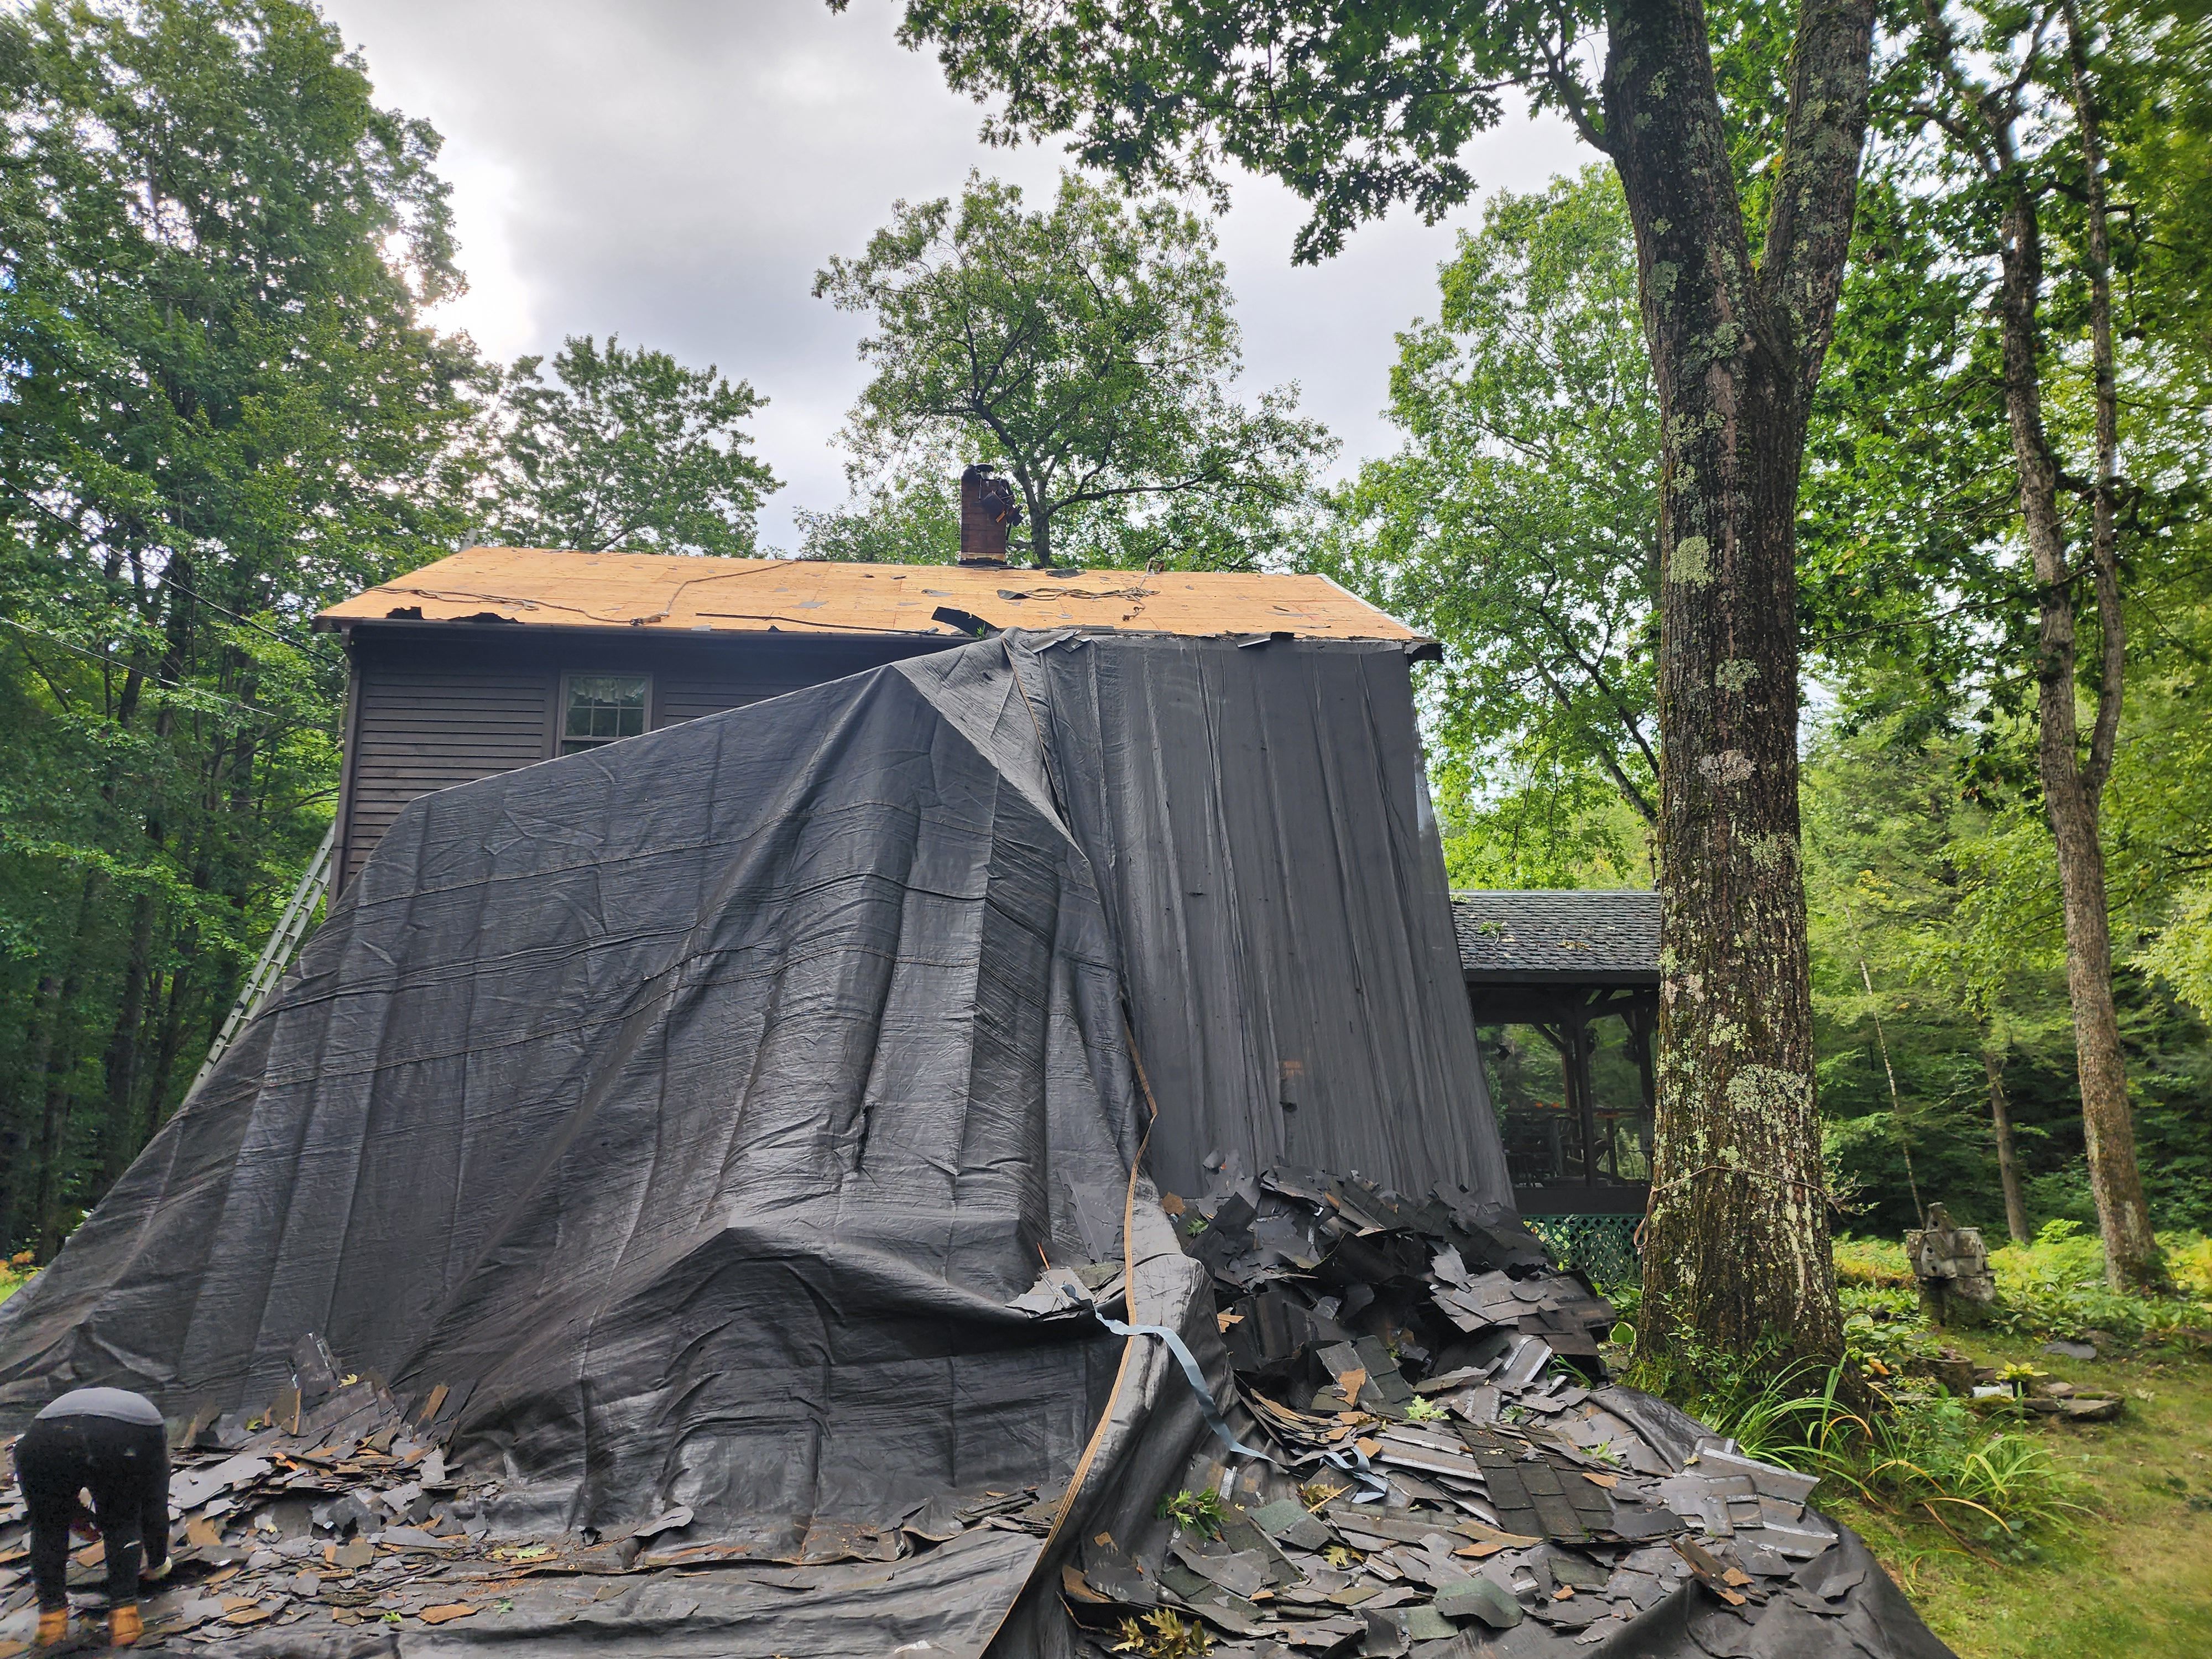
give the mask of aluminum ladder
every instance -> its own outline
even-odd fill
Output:
[[[328,890],[337,826],[334,821],[294,890],[270,936],[225,1019],[186,1095],[188,1100],[210,1074],[244,1025],[255,1013],[289,968]]]

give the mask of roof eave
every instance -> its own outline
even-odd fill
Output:
[[[1657,988],[1661,981],[1658,970],[1599,970],[1528,967],[1524,968],[1463,968],[1464,981],[1470,985],[1504,985],[1585,986],[1608,988]]]

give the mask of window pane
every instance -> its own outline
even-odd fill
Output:
[[[1541,1028],[1528,1024],[1482,1026],[1478,1034],[1511,1177],[1515,1186],[1537,1186],[1582,1182],[1585,1176],[1580,1115],[1571,1109],[1565,1060],[1559,1048]]]
[[[645,729],[649,679],[645,676],[612,675],[571,675],[563,722],[562,752],[565,754],[643,732]]]
[[[1650,1179],[1654,1123],[1648,1084],[1650,1058],[1647,1037],[1632,1031],[1626,1018],[1613,1013],[1592,1021],[1587,1028],[1590,1044],[1591,1094],[1597,1140],[1595,1178],[1601,1182],[1647,1182]]]

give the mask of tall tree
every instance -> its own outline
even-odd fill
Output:
[[[2176,302],[2188,286],[2172,254],[2145,257],[2170,231],[2144,211],[2154,207],[2186,226],[2191,211],[2155,189],[2124,215],[2113,209],[2108,128],[2130,153],[2188,33],[2125,18],[2107,32],[2067,0],[2041,0],[2024,8],[1929,5],[1883,76],[1869,226],[1881,246],[1845,304],[1850,329],[1834,428],[1815,486],[1829,526],[1813,536],[1815,611],[1834,610],[1843,638],[1869,634],[1869,618],[1912,628],[1917,654],[1941,702],[1964,687],[1981,701],[1992,781],[2032,791],[2046,820],[2064,909],[2067,974],[2089,1176],[2114,1285],[2154,1284],[2162,1274],[2138,1162],[2114,972],[2106,799],[2123,727],[2130,611],[2171,587],[2177,538],[2201,489],[2202,422],[2185,413],[2194,349],[2189,306],[2120,316],[2114,249]],[[2034,764],[2016,779],[1998,779],[2004,726],[2029,708]]]
[[[915,458],[896,471],[870,481],[842,507],[828,510],[795,509],[793,516],[801,536],[799,556],[856,562],[953,563],[959,555],[959,477],[963,465],[949,455]]]
[[[690,369],[668,353],[571,336],[553,359],[553,384],[543,380],[540,356],[519,358],[504,387],[502,461],[494,507],[497,533],[509,544],[599,551],[611,550],[746,556],[753,553],[757,507],[779,484],[769,468],[746,451],[750,440],[743,425],[766,402],[744,380],[730,382],[714,367]]]
[[[1276,553],[1288,515],[1310,498],[1313,465],[1334,449],[1318,424],[1296,416],[1296,387],[1273,389],[1248,406],[1231,390],[1241,368],[1240,337],[1210,224],[1164,199],[1131,204],[1068,173],[1048,210],[1026,210],[1019,188],[972,175],[960,198],[901,204],[858,259],[833,258],[816,279],[816,294],[872,319],[875,330],[860,349],[875,371],[847,426],[857,483],[897,474],[921,456],[960,453],[1003,468],[1022,495],[1029,550],[1040,567],[1070,550],[1093,562],[1252,567]]]
[[[312,6],[290,0],[39,0],[0,15],[0,1237],[50,1249],[175,1104],[252,951],[329,822],[343,665],[334,643],[307,633],[316,605],[442,550],[463,530],[476,362],[422,324],[421,309],[458,287],[434,132],[376,105],[362,68]]]
[[[1803,889],[1798,866],[1795,518],[1808,417],[1829,340],[1851,230],[1875,15],[1875,0],[1810,0],[1729,15],[1719,52],[1701,0],[1613,0],[1606,6],[1352,7],[1336,0],[1202,0],[1168,8],[1141,0],[904,0],[903,40],[934,46],[954,87],[1000,101],[992,135],[1070,134],[1079,159],[1128,177],[1212,182],[1221,157],[1283,179],[1314,205],[1295,252],[1308,259],[1335,249],[1355,223],[1407,200],[1433,219],[1474,188],[1459,154],[1516,87],[1566,117],[1618,169],[1636,233],[1640,296],[1662,420],[1659,712],[1663,938],[1658,1140],[1639,1338],[1653,1352],[1674,1351],[1681,1334],[1740,1346],[1778,1333],[1788,1346],[1825,1356],[1840,1346],[1815,1103]],[[1602,72],[1586,70],[1601,34]]]
[[[2021,108],[2007,89],[1970,79],[1959,40],[1939,13],[1923,38],[1947,85],[1978,118],[1981,131],[1967,147],[2002,204],[1999,303],[2006,404],[2019,477],[2021,516],[2039,594],[2039,767],[2064,894],[2069,978],[2090,1170],[2110,1275],[2117,1287],[2156,1283],[2164,1274],[2139,1172],[2112,979],[2112,958],[2100,818],[2119,727],[2125,655],[2118,560],[2118,416],[2107,200],[2097,101],[2078,12],[2069,0],[2057,16],[2036,20],[2063,29],[2066,90],[2079,150],[2095,415],[2086,548],[2078,563],[2061,507],[2062,465],[2042,411],[2043,338],[2037,317],[2043,299],[2045,250],[2037,198],[2045,192],[2021,155]],[[2097,699],[2085,753],[2077,719],[2077,615],[2085,574],[2098,638]],[[2019,38],[2008,19],[1982,45],[2009,45]],[[2030,79],[2037,73],[2038,46],[2031,42],[2019,56]]]
[[[1480,233],[1462,234],[1456,256],[1442,271],[1440,316],[1401,334],[1388,415],[1405,436],[1397,454],[1366,464],[1339,500],[1339,521],[1322,561],[1331,574],[1445,643],[1446,660],[1427,690],[1443,813],[1495,842],[1537,823],[1571,860],[1635,870],[1658,814],[1656,692],[1658,569],[1658,407],[1638,315],[1633,235],[1616,178],[1595,167],[1538,193],[1492,197]],[[1629,811],[1606,811],[1608,793]]]

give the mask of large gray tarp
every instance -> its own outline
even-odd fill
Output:
[[[933,1494],[997,1482],[1062,1482],[1114,1413],[1139,1422],[1159,1379],[1104,1333],[1074,1336],[1006,1309],[1041,1265],[1120,1250],[1117,1226],[1148,1117],[1128,1033],[1158,1043],[1170,1179],[1196,1186],[1198,1148],[1273,1153],[1280,1059],[1307,1061],[1306,1113],[1332,1125],[1306,1157],[1364,1146],[1370,1172],[1424,1187],[1432,1171],[1510,1202],[1456,996],[1440,858],[1424,836],[1407,666],[1395,648],[1042,638],[982,642],[422,799],[403,814],[269,1006],[35,1285],[0,1310],[0,1401],[18,1415],[76,1380],[137,1386],[173,1411],[266,1403],[303,1331],[404,1389],[471,1383],[459,1449],[506,1462],[515,1524],[617,1527],[683,1503],[728,1529],[799,1538],[818,1520],[884,1522]],[[1182,1325],[1204,1278],[1176,1264],[1139,1317]],[[1271,746],[1296,790],[1247,811],[1223,797],[1267,771]],[[1173,886],[1153,885],[1150,838],[1174,848]]]
[[[702,1533],[805,1565],[687,1579],[690,1619],[574,1614],[519,1590],[513,1620],[407,1633],[406,1652],[516,1641],[533,1650],[830,1656],[864,1651],[1065,1652],[1054,1576],[1073,1539],[1105,1525],[1133,1535],[1204,1431],[1195,1398],[1158,1344],[1009,1309],[1046,1262],[1124,1261],[1130,1321],[1182,1330],[1227,1397],[1206,1273],[1178,1249],[1152,1192],[1198,1190],[1207,1152],[1358,1170],[1377,1182],[1510,1218],[1510,1196],[1460,986],[1440,853],[1427,819],[1406,660],[1395,647],[1012,635],[909,662],[419,799],[398,821],[268,1006],[45,1273],[0,1310],[0,1413],[13,1420],[80,1382],[137,1387],[173,1414],[268,1403],[303,1332],[404,1392],[466,1387],[454,1454],[503,1470],[508,1526],[612,1530],[688,1504]],[[838,1562],[815,1540],[892,1522],[932,1497],[1006,1485],[1069,1490],[1052,1538],[981,1528],[898,1562]]]
[[[1231,648],[1213,641],[1158,639],[1045,651],[1036,658],[1045,750],[1066,820],[1109,901],[1140,1057],[1161,1109],[1146,1161],[1163,1187],[1184,1194],[1205,1188],[1200,1162],[1210,1152],[1239,1152],[1250,1170],[1279,1161],[1358,1174],[1419,1197],[1437,1185],[1468,1208],[1510,1214],[1510,1184],[1475,1047],[1404,658],[1397,648],[1275,644]]]

